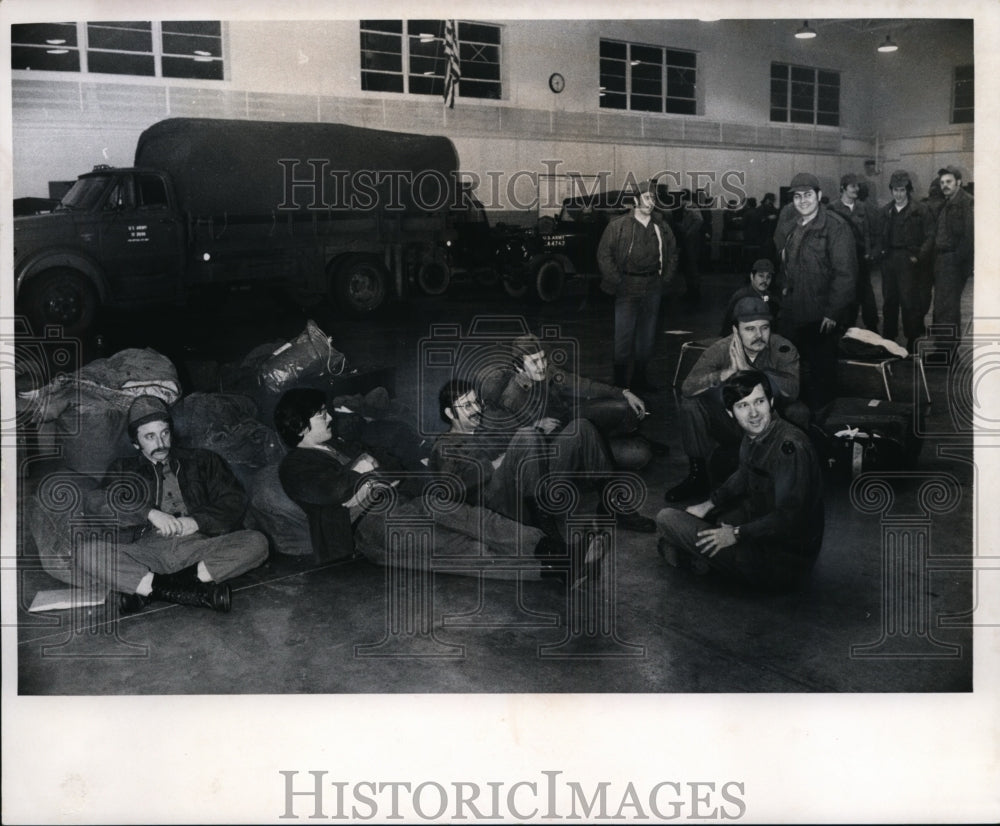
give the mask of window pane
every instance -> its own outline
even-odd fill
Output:
[[[788,120],[787,110],[784,108],[776,108],[772,107],[770,111],[770,120],[778,122],[787,122]]]
[[[662,85],[659,79],[637,79],[633,76],[632,89],[633,94],[646,95],[653,95],[660,96],[662,93]]]
[[[639,111],[647,111],[658,112],[662,111],[662,99],[659,97],[651,97],[634,94],[631,97],[631,109]]]
[[[953,123],[974,123],[974,110],[970,109],[957,109],[956,107],[953,118]]]
[[[688,69],[678,69],[668,68],[667,73],[667,85],[668,95],[672,97],[695,98],[695,77],[694,72]]]
[[[695,68],[697,55],[693,52],[688,52],[672,50],[667,50],[666,55],[666,61],[668,65],[691,68]]]
[[[786,64],[772,63],[771,66],[771,75],[772,79],[783,79],[787,80],[788,76],[789,68]]]
[[[407,33],[412,37],[429,36],[433,36],[437,38],[442,38],[444,33],[444,21],[440,20],[409,20],[407,23]]]
[[[101,73],[124,74],[146,76],[154,76],[155,72],[154,57],[150,55],[124,54],[126,53],[88,51],[87,57],[89,71]]]
[[[619,109],[623,110],[627,109],[627,100],[625,94],[617,94],[608,92],[600,97],[600,108],[606,108]]]
[[[221,37],[221,24],[217,21],[165,21],[161,23],[161,28],[164,33],[194,35],[198,35],[217,38]]]
[[[622,60],[627,59],[627,47],[625,43],[606,40],[601,40],[600,45],[600,57],[605,58],[612,58]]]
[[[401,34],[402,32],[402,21],[396,20],[361,20],[361,30],[368,30]]]
[[[792,81],[813,83],[815,80],[815,74],[814,70],[800,67],[791,67],[791,77]]]
[[[458,34],[460,41],[465,41],[476,42],[486,44],[500,45],[500,28],[496,26],[485,25],[472,23],[460,22],[458,29]]]
[[[90,23],[87,28],[88,38],[88,47],[96,49],[110,49],[128,51],[152,52],[152,39],[151,24],[138,22],[131,23]]]
[[[439,77],[411,76],[409,79],[409,91],[414,94],[443,95],[443,78]]]
[[[819,125],[838,126],[839,124],[839,114],[835,113],[817,113],[816,123]]]
[[[402,53],[402,39],[397,36],[361,32],[361,50],[367,50]]]
[[[817,81],[819,84],[823,84],[839,88],[839,73],[823,71],[817,71]]]
[[[80,58],[79,51],[75,49],[65,49],[65,47],[53,47],[49,50],[38,48],[13,45],[11,51],[12,59],[11,68],[16,69],[40,71],[80,71]],[[63,52],[60,54],[51,54],[50,51]]]
[[[790,113],[790,122],[797,123],[812,124],[814,121],[814,116],[812,110],[800,110],[792,109]]]
[[[163,56],[162,61],[162,73],[164,77],[201,79],[202,80],[224,80],[224,68],[222,60],[197,60],[190,57],[181,57]]]
[[[463,84],[467,79],[486,80],[499,81],[499,65],[479,63],[463,60],[461,65],[462,79]],[[442,74],[443,72],[443,59],[442,61]]]
[[[637,60],[658,65],[662,64],[663,57],[662,50],[658,48],[632,44],[630,57],[633,61]]]
[[[401,74],[388,74],[362,71],[361,80],[361,88],[365,91],[394,92],[403,92],[403,79]]]
[[[181,55],[187,55],[207,53],[208,56],[221,57],[221,39],[186,35],[170,34],[164,33],[162,39],[164,54]]]
[[[389,54],[382,52],[371,52],[363,51],[361,54],[361,66],[362,70],[375,70],[391,72],[402,72],[402,56],[399,54]]]
[[[955,68],[955,77],[956,81],[973,80],[974,78],[974,67],[970,65],[968,66],[960,66]]]
[[[608,92],[620,92],[624,93],[626,90],[626,81],[624,76],[610,76],[602,75],[601,80],[601,84]]]
[[[50,47],[72,47],[77,45],[77,28],[75,23],[49,23],[47,24],[20,24],[11,26],[11,41],[13,45],[35,44]]]

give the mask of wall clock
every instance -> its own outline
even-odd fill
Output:
[[[565,87],[565,78],[559,73],[553,73],[549,78],[548,82],[550,89],[555,93],[561,93]]]

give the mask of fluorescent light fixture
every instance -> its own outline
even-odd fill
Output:
[[[67,54],[69,50],[67,49],[47,49],[45,53],[53,55],[58,55]]]
[[[209,57],[211,56],[211,52],[202,50],[195,50],[193,53],[196,55]]]
[[[62,45],[66,43],[66,39],[56,38],[46,39],[46,44],[53,45]]]
[[[427,33],[419,33],[419,41],[422,43],[426,43],[434,41],[436,39],[435,35]]]
[[[808,25],[808,21],[806,20],[801,28],[797,30],[794,36],[799,39],[811,39],[817,37],[817,32]]]
[[[630,65],[632,66],[636,66],[641,64],[642,62],[643,61],[636,59],[634,59],[630,61]]]
[[[892,41],[890,35],[887,34],[885,41],[877,47],[877,51],[884,53],[890,53],[898,50],[898,45]]]

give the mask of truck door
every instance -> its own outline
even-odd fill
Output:
[[[101,254],[111,285],[111,292],[115,303],[153,303],[175,298],[182,286],[183,247],[181,223],[171,207],[166,182],[157,173],[122,173],[109,191],[102,208]]]

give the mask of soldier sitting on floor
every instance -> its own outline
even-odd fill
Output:
[[[812,568],[822,543],[824,519],[820,468],[808,435],[776,414],[767,376],[758,370],[739,371],[724,382],[722,392],[725,408],[744,434],[740,448],[738,469],[704,501],[684,509],[664,508],[656,517],[660,537],[658,551],[670,565],[679,566],[684,559],[700,574],[714,569],[756,587],[780,589],[798,586]]]

